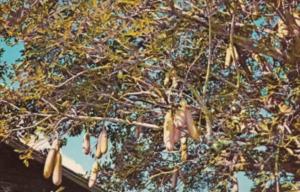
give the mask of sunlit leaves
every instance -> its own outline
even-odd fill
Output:
[[[21,64],[15,67],[16,76],[12,80],[21,84],[19,89],[12,92],[0,90],[1,97],[6,102],[1,102],[1,121],[0,137],[10,135],[22,138],[32,134],[46,134],[51,139],[57,130],[60,137],[77,136],[83,129],[90,128],[92,137],[96,137],[103,126],[107,127],[108,135],[113,146],[109,156],[111,162],[107,163],[99,177],[100,182],[104,188],[114,191],[123,190],[161,189],[168,190],[171,185],[171,175],[168,171],[178,168],[178,188],[188,191],[195,189],[207,181],[209,190],[222,190],[231,185],[235,171],[245,171],[252,180],[257,181],[253,188],[273,190],[275,163],[280,166],[280,179],[285,178],[283,174],[292,174],[298,180],[297,172],[293,167],[298,167],[299,133],[299,63],[299,16],[296,10],[296,2],[272,1],[200,1],[131,1],[127,0],[109,1],[38,1],[34,4],[25,5],[23,1],[13,1],[1,4],[0,23],[0,36],[6,39],[13,37],[25,43],[24,59]],[[188,159],[183,164],[180,160],[180,145],[175,145],[171,154],[165,151],[161,130],[141,127],[142,136],[137,140],[133,136],[133,124],[142,116],[142,122],[162,128],[163,118],[167,111],[177,112],[180,100],[185,98],[192,110],[190,115],[204,136],[210,127],[212,131],[211,141],[201,135],[200,141],[187,141]],[[212,49],[212,64],[205,97],[203,92],[207,71],[209,45]],[[208,16],[211,16],[211,29],[212,41],[210,45],[208,39]],[[282,183],[284,189],[294,189],[285,179]],[[280,156],[276,159],[274,155],[279,150]],[[160,175],[149,180],[155,173]],[[111,119],[119,120],[112,124]],[[8,131],[22,129],[22,131]],[[104,118],[109,120],[98,120]]]

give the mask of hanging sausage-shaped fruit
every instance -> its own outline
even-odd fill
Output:
[[[47,155],[44,166],[43,174],[44,178],[48,179],[48,178],[52,175],[55,163],[56,154],[58,151],[60,146],[58,145],[60,145],[58,139],[55,139],[53,142],[51,147]]]
[[[107,152],[108,146],[108,137],[106,129],[104,128],[101,133],[101,141],[100,145],[101,144],[100,146],[101,154],[105,154]]]
[[[180,109],[178,110],[177,110],[174,116],[174,126],[179,129],[184,129],[186,126],[186,122],[184,110]]]
[[[86,155],[90,153],[90,135],[89,131],[87,131],[84,136],[83,143],[83,151],[85,155],[86,153]]]
[[[54,185],[59,186],[62,182],[62,156],[60,152],[58,151],[56,154],[55,163],[53,172],[52,179]]]
[[[185,114],[183,110],[182,109],[178,109],[180,110],[177,110],[174,116],[174,142],[176,143],[184,133],[184,131],[186,128],[186,123]]]
[[[172,151],[174,148],[174,129],[172,113],[171,111],[168,111],[165,116],[164,120],[163,131],[163,138],[165,146],[168,151]]]
[[[200,133],[196,126],[195,126],[192,115],[191,110],[190,112],[189,107],[184,100],[183,102],[182,100],[181,105],[181,110],[185,111],[184,112],[186,125],[188,130],[189,135],[195,140],[199,140],[200,138]]]
[[[105,128],[103,128],[103,129],[100,134],[99,134],[97,143],[96,154],[95,153],[96,158],[100,158],[102,154],[106,153],[108,147],[108,143],[107,132]]]
[[[98,173],[99,173],[100,169],[99,163],[96,161],[95,161],[92,167],[91,173],[88,184],[89,188],[93,188],[91,187],[95,186]]]
[[[139,125],[137,125],[135,129],[135,138],[138,139],[139,139],[142,133],[142,127]],[[143,118],[142,116],[139,116],[137,120],[137,122],[140,122],[138,123],[142,122]]]
[[[180,146],[181,150],[180,148],[181,152],[181,161],[184,162],[187,160],[187,155],[188,157],[187,150],[187,139],[186,137],[182,137],[180,140],[181,148]]]
[[[177,185],[177,181],[179,172],[179,168],[177,167],[175,167],[174,170],[171,180],[171,183],[172,189],[175,189]]]

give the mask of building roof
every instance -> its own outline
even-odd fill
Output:
[[[99,186],[95,186],[91,189],[89,189],[87,184],[89,180],[71,170],[65,167],[63,167],[63,183],[61,184],[64,184],[64,178],[65,178],[70,181],[79,186],[85,191],[89,191],[96,192],[102,191]],[[2,145],[5,143],[5,144],[11,148],[11,152],[12,151],[15,149],[24,150],[29,148],[28,146],[22,143],[16,139],[7,139]],[[33,150],[32,157],[33,157],[33,161],[37,162],[39,165],[39,167],[43,167],[44,162],[46,157],[41,153],[35,150]],[[42,176],[42,171],[41,174]],[[1,142],[0,144],[1,146]],[[1,192],[1,188],[0,191]]]

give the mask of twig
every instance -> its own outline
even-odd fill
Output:
[[[59,113],[59,110],[50,102],[44,98],[43,97],[40,99],[46,103],[58,113]]]
[[[56,88],[59,88],[65,85],[76,78],[88,72],[95,71],[108,68],[112,67],[109,65],[103,65],[105,66],[101,66],[94,68],[85,70],[78,73],[70,78],[63,82],[58,85],[56,85],[48,84],[48,86]]]
[[[20,110],[20,108],[13,104],[5,100],[2,100],[1,98],[0,103],[5,103],[18,110]]]
[[[166,171],[162,171],[149,177],[150,181],[151,180],[161,175],[170,174],[170,173],[174,173],[178,170],[176,169],[172,169],[174,170]]]
[[[102,117],[98,117],[84,116],[80,116],[66,115],[64,116],[72,119],[85,120],[90,120],[105,121],[109,121],[117,123],[124,123],[130,125],[134,125],[149,128],[156,130],[160,130],[163,129],[159,126],[152,124],[139,122],[137,121],[131,121],[118,118]]]
[[[142,91],[138,92],[134,92],[126,93],[121,96],[121,98],[128,96],[135,95],[150,95],[154,97],[159,97],[159,96],[149,91]]]
[[[236,68],[237,72],[237,82],[236,87],[239,88],[240,86],[240,73],[237,63],[237,57],[236,52],[235,52],[233,47],[234,47],[233,37],[234,35],[235,18],[235,15],[233,14],[231,23],[230,34],[230,46],[232,47],[231,51],[233,52],[231,53],[233,57],[233,63]]]
[[[46,117],[40,121],[31,126],[18,128],[9,130],[11,132],[17,131],[30,129],[34,128],[43,122],[47,120],[51,117],[53,116],[48,116]]]
[[[203,89],[203,99],[205,99],[207,90],[210,73],[211,69],[212,57],[212,30],[211,17],[210,14],[208,18],[209,28],[209,42],[208,59],[208,64],[206,73],[205,82]],[[206,137],[208,140],[209,141],[212,134],[212,129],[211,116],[209,111],[206,106],[206,102],[204,100],[204,106],[203,111],[205,115],[206,123]],[[210,7],[209,1],[207,1],[208,6]]]
[[[186,73],[186,74],[183,85],[187,85],[186,84],[188,77],[189,74],[191,69],[196,63],[200,58],[203,53],[203,48],[202,48],[197,56],[189,67]],[[182,97],[183,89],[185,87],[181,87],[183,88],[181,89],[179,97],[181,98]]]
[[[230,86],[234,88],[239,88],[233,83],[232,83],[224,78],[212,72],[211,71],[211,75],[217,79],[222,81]]]
[[[207,90],[209,77],[210,75],[211,68],[212,58],[211,59],[212,55],[212,37],[211,16],[208,17],[209,27],[209,42],[208,59],[208,64],[206,73],[205,82],[203,89],[203,97],[205,98]]]
[[[277,147],[275,157],[275,165],[274,169],[276,170],[274,170],[275,174],[274,172],[275,178],[276,188],[276,192],[280,192],[279,176],[279,170],[278,166],[279,156],[279,149],[281,148]]]

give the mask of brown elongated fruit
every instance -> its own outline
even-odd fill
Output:
[[[53,171],[55,161],[56,151],[55,149],[50,149],[50,151],[49,151],[45,162],[44,167],[43,175],[45,179],[48,179],[51,175]]]
[[[101,156],[101,150],[100,146],[101,140],[101,133],[98,137],[97,142],[96,150],[95,154],[96,158],[100,158]]]
[[[140,126],[136,126],[135,132],[135,136],[137,140],[138,139],[142,133],[142,127]],[[143,119],[141,115],[139,118],[138,116],[137,122],[142,122],[142,118]]]
[[[177,143],[180,138],[183,134],[183,130],[187,128],[185,114],[183,110],[180,109],[175,113],[174,118],[174,122],[173,120],[174,126],[174,136],[173,134],[174,139],[174,143]]]
[[[186,127],[186,123],[185,114],[183,110],[179,109],[178,112],[177,110],[174,116],[174,126],[179,129],[182,129]]]
[[[167,150],[170,151],[174,149],[174,138],[173,133],[174,135],[174,126],[173,122],[172,113],[171,111],[168,111],[165,116],[164,120],[163,131],[163,137],[164,143],[166,147]]]
[[[90,135],[88,131],[84,136],[83,145],[83,151],[85,155],[86,153],[86,155],[90,153]]]
[[[55,164],[53,172],[52,179],[54,185],[59,186],[61,184],[62,180],[62,157],[60,152],[59,151],[56,153]]]
[[[137,140],[140,136],[142,132],[142,130],[141,126],[136,126],[135,132],[135,136]]]
[[[48,153],[45,161],[43,173],[44,178],[48,179],[51,175],[53,171],[54,167],[56,154],[59,149],[59,142],[57,139],[53,141],[51,148]]]
[[[232,57],[232,50],[230,45],[226,50],[225,63],[225,67],[227,67],[231,65]]]
[[[100,170],[100,167],[97,161],[95,161],[92,167],[91,173],[88,184],[89,188],[92,188],[96,183],[97,176]]]
[[[174,189],[175,189],[177,185],[177,181],[179,170],[179,169],[177,166],[174,170],[171,180],[173,190]]]
[[[96,150],[96,154],[95,154],[97,158],[100,158],[102,154],[106,153],[108,145],[108,143],[107,132],[105,128],[101,131],[101,132],[98,138],[97,146]]]
[[[107,132],[105,128],[104,128],[101,133],[101,140],[100,145],[101,153],[103,154],[107,152],[108,145],[108,141]]]
[[[235,61],[239,60],[239,56],[236,48],[233,44],[232,49],[232,57]]]
[[[164,86],[167,86],[170,81],[170,72],[167,72],[165,75],[164,81],[163,85],[164,83]]]
[[[295,11],[294,13],[293,11],[293,15],[292,13],[295,22],[299,28],[300,26],[300,12],[299,11]]]
[[[200,134],[194,123],[191,112],[190,111],[187,106],[184,106],[184,109],[185,115],[188,131],[191,137],[195,140],[199,140],[200,136]]]
[[[183,134],[183,132],[176,127],[174,126],[173,140],[174,144],[178,142],[180,138]]]
[[[181,159],[183,162],[187,160],[187,138],[186,137],[182,137],[180,140],[181,148]]]
[[[225,62],[225,67],[229,67],[231,65],[232,61],[236,61],[240,58],[239,57],[236,47],[233,45],[228,45],[230,46],[226,49]]]

